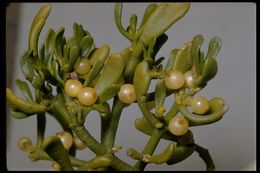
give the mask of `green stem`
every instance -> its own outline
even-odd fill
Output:
[[[210,154],[207,149],[204,148],[196,144],[196,150],[195,150],[203,160],[205,163],[207,167],[207,171],[214,171],[215,167],[214,163],[210,155]]]
[[[163,125],[163,123],[158,120],[150,111],[147,106],[146,101],[140,100],[138,100],[138,104],[141,111],[143,115],[149,122],[153,127],[157,128],[161,128]]]
[[[165,120],[165,121],[169,122],[171,119],[172,118],[177,114],[179,110],[178,109],[179,106],[178,106],[176,102],[174,102],[174,103],[171,107],[167,113],[164,118]]]
[[[111,164],[112,168],[113,168],[118,171],[120,170],[121,171],[137,171],[139,170],[134,167],[124,162],[117,157],[115,156],[113,156],[113,160]]]
[[[163,130],[154,129],[153,133],[152,134],[143,151],[142,154],[147,154],[152,155],[156,148],[159,143],[160,139],[162,136],[164,132]],[[135,163],[135,168],[137,168],[139,170],[144,170],[144,169],[148,163],[140,161],[137,161],[136,165]]]
[[[89,148],[98,155],[102,155],[106,153],[107,151],[107,149],[94,138],[87,130],[84,126],[80,125],[81,126],[76,126],[72,127],[72,129],[76,135],[80,138],[82,142],[86,144],[88,147]]]
[[[37,144],[40,145],[41,145],[44,139],[45,130],[46,126],[46,119],[45,112],[41,112],[43,113],[37,113]],[[35,94],[36,102],[39,103],[41,102],[41,95],[40,90],[36,89],[35,92]]]
[[[31,154],[29,156],[32,161],[43,160],[48,160],[52,161],[53,159],[42,149],[41,148],[37,148],[36,151],[35,151]],[[70,161],[73,166],[79,167],[85,164],[87,162],[82,160],[81,160],[71,156],[69,156]]]
[[[77,123],[77,118],[73,116],[71,116],[64,105],[64,103],[63,97],[60,95],[58,100],[57,98],[56,102],[58,102],[63,103],[63,104],[57,104],[59,103],[54,104],[57,112],[62,115],[62,117],[66,120],[70,127],[73,131],[79,138],[82,142],[86,144],[89,148],[91,150],[98,155],[103,155],[107,154],[108,150],[105,146],[99,143],[87,130],[87,129],[78,122]],[[129,165],[121,160],[115,156],[113,156],[113,160],[111,164],[112,167],[117,170],[136,170],[133,166]]]
[[[106,147],[111,148],[114,146],[115,139],[118,126],[119,121],[121,116],[122,111],[124,107],[124,103],[119,100],[118,97],[115,97],[114,100],[109,122],[108,126],[105,132],[103,140],[104,143],[103,143]]]
[[[140,57],[143,51],[143,47],[142,43],[134,43],[131,48],[131,50],[132,52],[127,65],[125,69],[124,75],[125,83],[132,83],[134,73],[136,68],[138,64],[141,60],[141,58]]]
[[[38,113],[37,116],[37,144],[40,145],[41,145],[44,139],[45,130],[46,124],[46,117],[45,113]]]

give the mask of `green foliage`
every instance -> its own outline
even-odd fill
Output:
[[[64,35],[65,27],[56,30],[50,28],[46,33],[45,40],[38,50],[38,39],[51,9],[50,5],[43,6],[36,15],[32,23],[28,40],[28,50],[25,51],[20,60],[20,67],[26,79],[31,85],[35,95],[35,99],[27,82],[17,79],[16,84],[23,94],[24,99],[17,96],[7,87],[6,92],[7,101],[11,106],[11,115],[17,119],[24,119],[31,116],[37,115],[37,143],[30,148],[29,156],[30,160],[47,160],[54,161],[59,165],[61,170],[115,170],[119,171],[130,170],[144,170],[146,165],[150,163],[160,164],[165,163],[171,165],[183,161],[196,151],[206,164],[208,170],[214,170],[215,166],[208,151],[195,143],[192,132],[190,128],[184,135],[178,136],[171,133],[168,126],[170,120],[178,114],[188,121],[189,127],[210,124],[219,121],[228,109],[223,99],[216,97],[209,100],[209,110],[203,115],[195,114],[189,107],[193,96],[203,89],[211,79],[216,76],[218,69],[216,57],[221,47],[221,41],[219,37],[215,37],[210,40],[206,57],[201,49],[204,39],[202,35],[197,35],[190,41],[179,48],[173,48],[169,54],[165,67],[162,63],[166,57],[155,57],[168,38],[165,32],[188,13],[190,3],[163,3],[157,4],[153,3],[147,6],[139,27],[137,25],[138,15],[132,14],[127,28],[122,25],[122,17],[123,3],[116,3],[114,10],[115,23],[120,33],[132,43],[119,53],[110,52],[110,47],[106,43],[97,48],[90,33],[84,29],[82,25],[73,23],[73,35],[67,39]],[[118,125],[123,109],[132,104],[127,104],[120,100],[118,93],[122,84],[133,84],[136,98],[133,104],[137,103],[142,114],[141,118],[135,121],[135,128],[150,137],[143,151],[139,152],[132,148],[128,149],[127,155],[138,162],[133,166],[119,159],[114,153],[119,152],[121,147],[114,146]],[[76,159],[75,146],[67,150],[63,147],[61,140],[56,136],[45,138],[44,133],[46,124],[45,113],[48,113],[56,119],[63,129],[72,135],[76,135],[96,156],[88,161]],[[77,79],[82,85],[78,87],[78,91],[87,86],[93,88],[95,92],[90,94],[97,96],[97,100],[94,104],[86,106],[80,103],[77,96],[69,97],[64,89],[67,79]],[[168,89],[165,84],[165,77],[173,70],[183,73],[192,71],[192,88],[185,84],[179,89]],[[97,140],[90,134],[85,126],[86,117],[92,111],[96,111],[100,114],[101,130],[101,139]],[[91,65],[89,72],[83,75],[77,73],[74,68],[77,61],[80,57],[88,58]],[[167,140],[169,144],[164,150],[159,153],[154,152],[161,138]],[[169,95],[174,95],[173,104],[168,109],[165,105],[165,100]],[[148,93],[152,79],[157,81],[154,92]],[[107,102],[113,99],[113,104],[111,108]],[[69,89],[75,88],[72,83]],[[56,88],[56,94],[52,93]]]

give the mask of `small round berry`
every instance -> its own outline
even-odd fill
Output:
[[[63,131],[61,132],[56,133],[56,134],[60,139],[65,149],[69,149],[72,145],[73,144],[73,140],[72,136],[69,132]]]
[[[192,98],[190,102],[191,103],[191,107],[194,113],[198,114],[202,114],[206,113],[209,109],[209,103],[207,99],[205,97],[201,96],[197,96],[197,97]]]
[[[28,149],[32,147],[32,142],[31,138],[24,136],[22,137],[18,140],[18,145],[19,149],[21,149],[23,151],[28,151]]]
[[[177,136],[181,136],[185,134],[188,130],[189,126],[188,122],[184,117],[178,116],[174,116],[176,117],[173,117],[170,121],[168,125],[169,131],[173,134]]]
[[[136,97],[134,87],[132,84],[126,84],[122,85],[119,92],[118,93],[118,98],[123,102],[129,104],[133,103],[136,99]]]
[[[175,90],[180,88],[184,85],[185,81],[183,73],[179,71],[175,70],[173,70],[166,74],[165,79],[164,77],[166,87],[170,89],[174,89]]]
[[[84,87],[86,88],[82,88],[78,93],[78,97],[77,95],[79,101],[81,104],[89,106],[90,105],[94,104],[97,100],[97,94],[95,90],[96,89],[94,89],[90,87]]]
[[[82,85],[80,81],[78,80],[70,79],[66,81],[65,88],[65,92],[68,96],[72,97],[76,97],[78,93],[80,90],[81,88],[82,90]]]

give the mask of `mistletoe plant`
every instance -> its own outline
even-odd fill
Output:
[[[215,166],[208,150],[195,143],[192,132],[188,127],[206,125],[219,121],[228,108],[223,99],[219,97],[208,99],[202,96],[197,95],[217,73],[218,69],[216,58],[221,46],[220,37],[215,37],[210,40],[207,53],[202,52],[200,48],[203,43],[203,35],[197,35],[178,49],[172,49],[168,56],[166,66],[162,64],[164,57],[156,58],[157,53],[169,37],[164,32],[183,17],[188,12],[190,3],[165,3],[148,5],[144,13],[140,26],[137,28],[137,14],[132,14],[128,27],[124,27],[121,22],[122,12],[122,3],[115,3],[114,16],[116,25],[121,34],[132,43],[119,53],[111,52],[108,44],[96,46],[90,33],[77,23],[73,23],[73,35],[67,39],[64,35],[64,26],[57,30],[49,29],[46,34],[44,43],[38,47],[39,36],[51,9],[50,5],[43,6],[36,15],[31,25],[27,49],[20,59],[20,67],[27,81],[15,80],[16,84],[22,92],[24,99],[14,95],[10,88],[6,88],[6,96],[11,108],[10,114],[17,119],[25,119],[31,116],[37,116],[37,143],[33,144],[29,137],[21,137],[18,143],[21,150],[28,152],[28,156],[32,161],[43,160],[50,160],[54,169],[61,170],[144,170],[148,163],[172,165],[182,161],[189,157],[193,152],[197,152],[206,164],[207,170],[214,170]],[[150,137],[142,152],[132,148],[128,149],[126,154],[137,162],[133,166],[119,159],[116,155],[122,147],[115,145],[115,139],[122,110],[132,104],[138,104],[143,117],[134,122],[136,129]],[[96,111],[100,114],[101,132],[101,139],[97,140],[89,132],[84,125],[87,115],[92,111]],[[46,115],[53,116],[65,131],[56,132],[53,136],[45,137]],[[96,154],[91,160],[82,160],[76,157],[76,150],[81,150],[87,147]],[[158,154],[154,152],[161,138],[169,141],[168,146]],[[164,106],[166,97],[173,95],[172,105],[168,108]],[[154,92],[147,92],[152,80],[157,80]],[[26,82],[31,82],[33,94]],[[108,103],[113,98],[111,109]]]

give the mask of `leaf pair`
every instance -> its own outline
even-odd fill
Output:
[[[201,35],[196,35],[193,39],[192,43],[191,52],[191,56],[194,66],[195,73],[194,84],[196,86],[201,86],[205,85],[208,81],[215,77],[217,73],[218,69],[217,62],[215,59],[215,57],[218,53],[221,47],[221,41],[219,37],[216,37],[212,38],[210,42],[208,47],[208,51],[206,56],[204,59],[204,53],[200,51],[200,48],[203,43],[203,36]]]
[[[152,155],[144,154],[140,153],[135,150],[131,148],[128,150],[128,154],[131,158],[145,162],[150,163],[161,164],[166,163],[169,165],[175,164],[187,158],[195,151],[196,147],[197,146],[193,143],[189,145],[185,146],[178,146],[176,142],[171,142],[165,149],[165,150],[160,153],[156,155]]]
[[[117,3],[115,6],[114,12],[114,16],[116,24],[117,27],[123,36],[132,41],[137,39],[140,41],[146,46],[154,39],[158,38],[160,36],[175,23],[186,14],[189,9],[190,5],[189,3],[162,3],[158,5],[156,4],[151,4],[146,8],[141,24],[139,28],[134,36],[131,36],[129,32],[126,31],[122,25],[121,21],[122,13],[122,7],[123,7],[122,3]],[[136,29],[136,22],[134,22],[134,26]],[[130,20],[130,27],[132,26],[131,23],[132,20]]]

